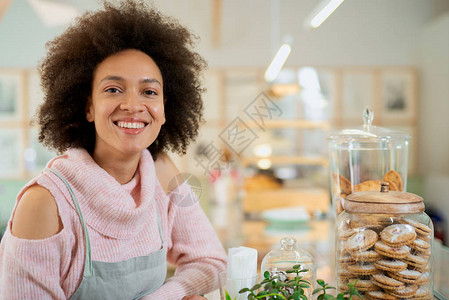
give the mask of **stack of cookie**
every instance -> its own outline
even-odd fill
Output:
[[[376,217],[370,216],[370,222],[353,221],[342,224],[348,227],[337,232],[337,284],[339,292],[349,289],[348,284],[357,280],[356,286],[362,296],[366,299],[432,299],[432,289],[430,277],[431,272],[430,268],[432,229],[428,226],[411,218],[395,217]]]

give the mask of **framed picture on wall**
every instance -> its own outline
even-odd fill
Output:
[[[344,71],[342,79],[343,89],[343,95],[342,116],[344,120],[359,120],[362,124],[362,114],[367,107],[374,107],[374,77],[372,72],[355,70],[353,71]]]
[[[396,121],[412,123],[416,117],[416,74],[411,70],[386,70],[381,72],[381,116],[384,121]]]
[[[20,72],[16,71],[12,71],[2,70],[0,73],[0,120],[17,120],[21,118],[22,100],[22,76]]]

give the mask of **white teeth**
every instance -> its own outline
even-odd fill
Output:
[[[142,128],[146,125],[144,123],[140,122],[129,122],[119,121],[118,120],[117,125],[122,128],[126,128],[135,129]]]

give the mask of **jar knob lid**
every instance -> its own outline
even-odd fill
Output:
[[[372,126],[372,123],[374,118],[374,114],[372,109],[368,107],[364,110],[364,111],[362,115],[364,124],[364,128],[369,132]]]
[[[380,192],[389,192],[389,183],[387,182],[380,182],[380,186],[381,186]]]
[[[281,250],[289,250],[296,249],[296,239],[292,237],[285,237],[283,238],[282,238],[280,242],[281,242]]]

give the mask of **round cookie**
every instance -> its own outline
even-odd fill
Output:
[[[373,263],[374,266],[379,269],[382,270],[390,272],[399,272],[405,270],[406,270],[408,265],[404,262],[399,260],[394,260],[382,259]]]
[[[340,240],[346,241],[347,240],[352,236],[357,233],[357,231],[351,228],[350,229],[344,230],[339,236]]]
[[[421,277],[422,273],[418,271],[414,270],[410,270],[408,269],[403,271],[402,271],[394,273],[395,272],[387,272],[387,273],[390,277],[403,282],[412,284],[416,283],[416,279],[417,280]]]
[[[428,242],[431,241],[432,237],[430,234],[423,235],[423,234],[418,233],[417,235],[417,239],[418,238],[420,239]]]
[[[408,254],[406,257],[402,258],[402,261],[406,262],[408,265],[414,267],[418,269],[422,269],[425,268],[428,262],[428,260],[420,256],[415,255],[411,254]]]
[[[382,181],[378,180],[367,180],[369,181],[364,181],[354,186],[354,192],[369,191],[379,191],[381,186],[380,183]]]
[[[415,294],[411,299],[415,299],[424,300],[431,299],[431,293],[428,287],[422,286],[420,287],[419,287]]]
[[[337,274],[339,278],[343,280],[348,278],[352,278],[355,276],[346,269],[348,268],[343,268],[345,269],[340,269]]]
[[[396,224],[385,227],[380,234],[381,240],[386,244],[392,247],[398,247],[411,244],[416,238],[416,233],[414,229],[411,225],[405,224]]]
[[[410,225],[414,227],[416,232],[419,234],[424,235],[430,235],[432,231],[430,227],[414,220],[406,218],[404,218],[400,220],[400,223]]]
[[[369,291],[364,295],[366,295],[368,299],[381,300],[397,300],[398,298],[394,296],[389,294],[382,291]]]
[[[410,248],[407,246],[396,247],[392,247],[387,245],[381,241],[377,241],[374,246],[375,251],[384,256],[390,257],[391,258],[402,259],[407,257],[410,253]]]
[[[382,181],[390,182],[393,183],[397,191],[403,191],[403,183],[401,177],[398,172],[397,172],[394,170],[389,170],[384,176],[382,179]],[[394,190],[392,189],[390,188],[390,190]]]
[[[352,252],[351,255],[353,259],[357,262],[374,262],[380,259],[382,259],[381,258],[380,254],[373,250],[369,250],[365,251],[360,251]]]
[[[340,193],[342,193],[348,195],[352,193],[351,182],[346,178],[340,174],[338,174],[334,172],[332,175],[334,182],[338,182],[339,187],[340,189]]]
[[[429,253],[430,255],[430,251],[431,245],[425,241],[417,238],[417,239],[414,240],[410,245],[411,248],[419,252],[425,253],[425,254]]]
[[[400,290],[405,288],[405,284],[402,282],[392,278],[386,276],[382,274],[375,274],[371,276],[371,280],[372,280],[374,284],[384,289],[385,290]]]
[[[366,292],[367,291],[373,291],[380,290],[380,288],[374,284],[373,284],[371,280],[356,279],[353,279],[348,281],[348,283],[352,283],[356,280],[358,280],[357,281],[354,286],[360,291]]]
[[[342,264],[349,263],[355,263],[355,261],[352,256],[348,253],[343,254],[345,255],[340,256],[337,262]]]
[[[415,295],[418,289],[418,286],[416,285],[407,285],[404,289],[400,290],[392,290],[387,292],[390,293],[390,294],[401,299],[407,299]]]
[[[429,283],[430,283],[430,277],[429,272],[424,272],[415,282],[416,285],[420,286],[425,285]]]
[[[359,251],[364,251],[370,248],[375,244],[378,239],[378,234],[375,232],[371,230],[365,230],[363,231],[357,232],[357,233],[349,238],[346,243],[346,250],[350,252]]]
[[[379,270],[372,265],[370,264],[355,264],[353,265],[349,265],[347,268],[348,271],[352,274],[360,276],[371,275],[378,273],[379,273]]]
[[[350,254],[346,254],[342,256],[337,260],[338,267],[340,268],[344,268],[346,269],[348,265],[352,265],[356,263],[355,261]]]

